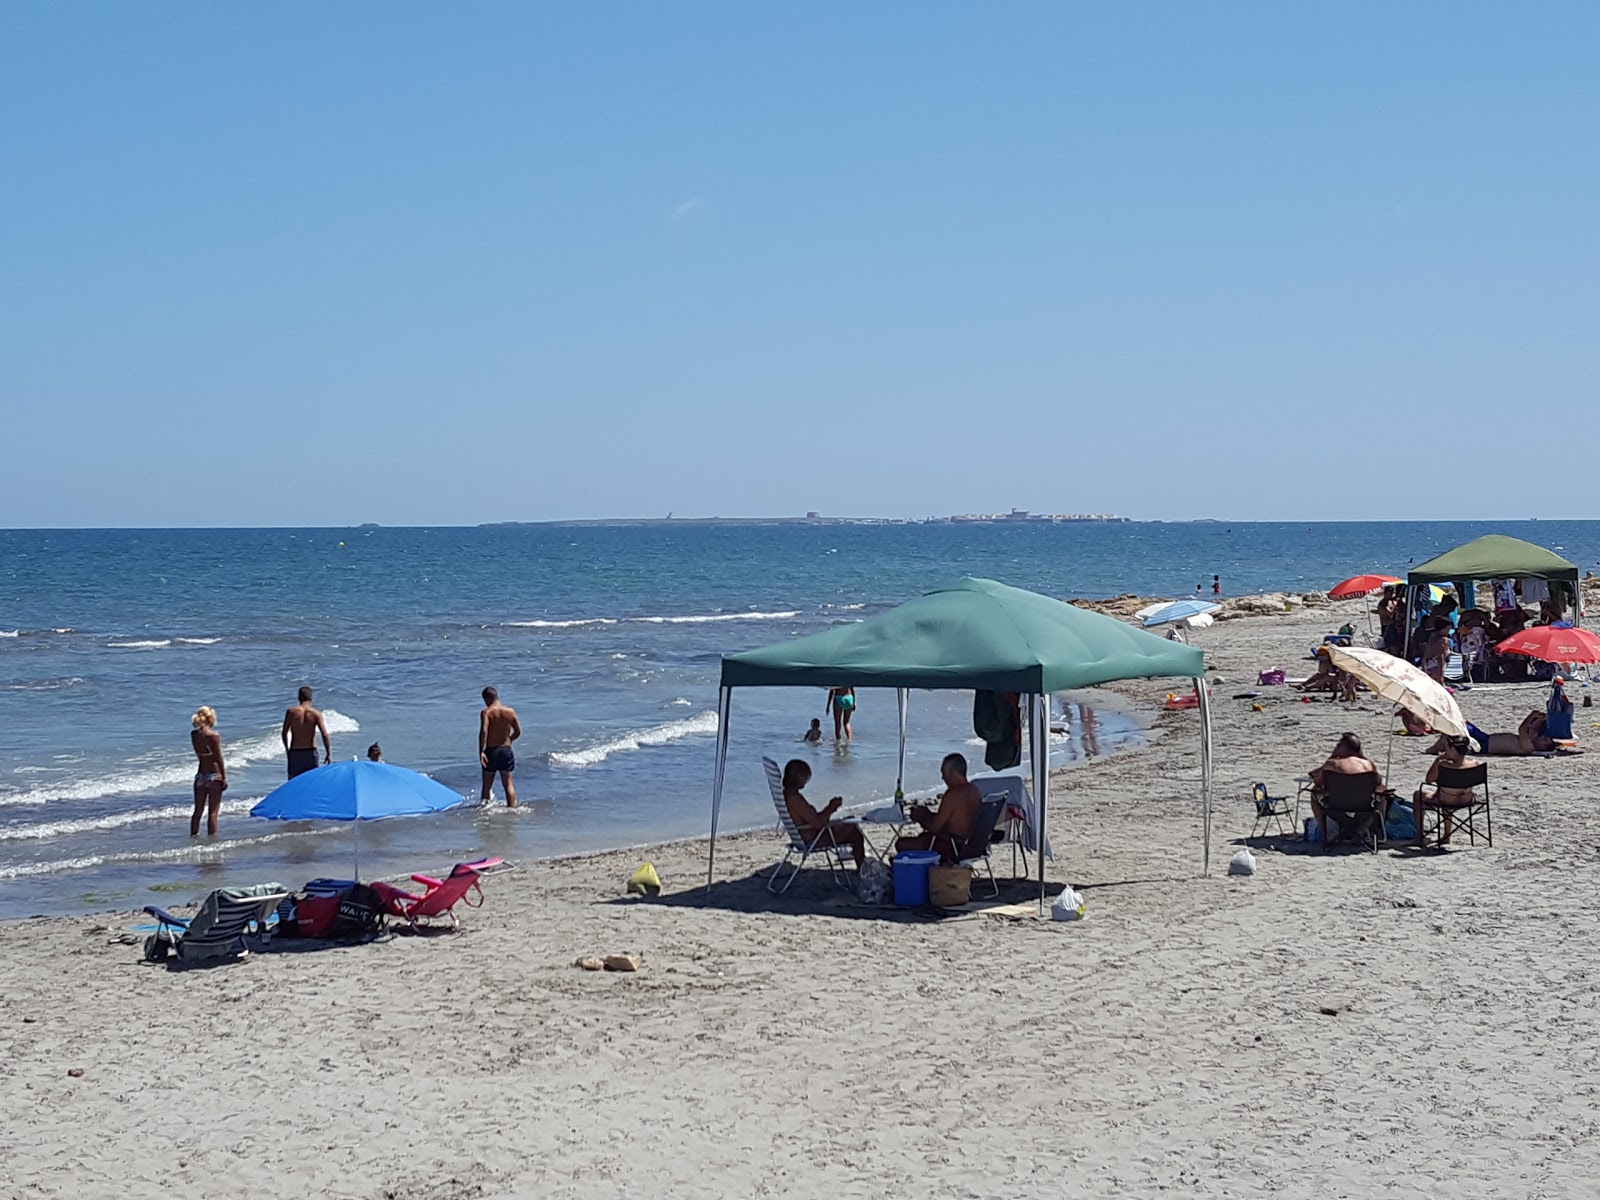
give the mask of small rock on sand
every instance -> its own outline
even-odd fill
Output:
[[[80,1067],[68,1068],[67,1075],[74,1078],[82,1077],[85,1073],[83,1068]]]
[[[574,961],[574,966],[587,971],[598,971],[603,969],[605,965],[602,960],[596,957],[591,956],[587,957],[581,957]]]
[[[609,971],[630,972],[636,972],[641,965],[639,959],[632,955],[609,955],[604,960],[604,968]]]

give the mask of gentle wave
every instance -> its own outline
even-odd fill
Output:
[[[20,637],[20,629],[7,631],[0,630],[0,638],[16,638]]]
[[[225,851],[291,838],[342,832],[344,827],[334,822],[309,830],[286,830],[257,837],[215,842],[196,842],[165,851],[129,851],[42,862],[24,863],[0,867],[0,880],[54,873],[60,871],[85,869],[110,863],[201,860],[220,856]]]
[[[80,677],[69,677],[64,679],[47,680],[17,681],[0,684],[0,691],[44,691],[59,690],[72,687],[85,681]]]
[[[211,645],[216,644],[222,640],[220,637],[180,637],[175,640],[181,643],[196,645]]]
[[[141,640],[122,642],[113,642],[107,643],[107,648],[144,649],[169,648],[172,644],[171,639],[158,639],[156,640]]]
[[[505,627],[551,629],[610,626],[623,623],[666,624],[699,624],[741,621],[786,620],[800,616],[798,609],[778,612],[744,612],[698,615],[668,616],[638,616],[618,618],[584,618],[565,620],[532,620],[503,622]]]
[[[192,781],[195,771],[195,760],[188,755],[174,754],[162,761],[148,766],[140,765],[31,789],[16,795],[0,795],[0,807],[43,804],[57,801],[98,799],[106,796],[137,793],[178,786]],[[223,747],[225,762],[235,767],[280,757],[284,754],[280,733],[276,731]],[[359,733],[360,724],[332,708],[322,712],[330,734]]]
[[[585,767],[597,764],[614,754],[667,744],[685,738],[716,733],[718,726],[717,714],[713,711],[706,711],[685,719],[619,735],[592,746],[570,751],[553,751],[544,756],[548,765],[564,767]]]
[[[180,820],[193,814],[193,804],[186,804],[134,810],[97,817],[35,824],[0,827],[0,841],[23,840],[35,840],[117,828],[159,820]],[[243,799],[225,801],[219,811],[224,814],[245,814],[261,797]]]

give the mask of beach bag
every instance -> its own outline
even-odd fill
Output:
[[[1259,673],[1258,680],[1258,686],[1280,686],[1285,684],[1286,678],[1286,671],[1280,667],[1268,670],[1264,670]]]
[[[340,895],[316,895],[303,897],[297,901],[295,908],[295,931],[298,936],[306,938],[323,939],[332,937],[334,926],[339,914]]]
[[[331,936],[338,940],[360,940],[375,935],[380,927],[383,911],[383,904],[377,892],[369,886],[357,883],[338,896]]]
[[[859,897],[863,903],[875,905],[891,903],[893,890],[891,873],[888,867],[876,860],[869,859],[862,864],[859,875]]]

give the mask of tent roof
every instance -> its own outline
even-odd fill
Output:
[[[968,577],[866,620],[783,643],[723,658],[721,686],[854,686],[983,689],[1045,693],[1122,679],[1168,676],[1199,678],[1204,674],[1203,655],[1199,649],[1152,635],[1112,618],[990,580]]]
[[[1505,535],[1489,534],[1456,547],[1412,569],[1406,578],[1409,585],[1456,582],[1493,578],[1578,579],[1578,569],[1574,564],[1537,545]]]

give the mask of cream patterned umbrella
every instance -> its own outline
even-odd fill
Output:
[[[1359,647],[1340,647],[1331,645],[1327,647],[1334,666],[1348,672],[1372,689],[1379,696],[1409,710],[1439,732],[1458,737],[1468,736],[1465,721],[1454,696],[1445,688],[1412,664],[1378,649]]]

